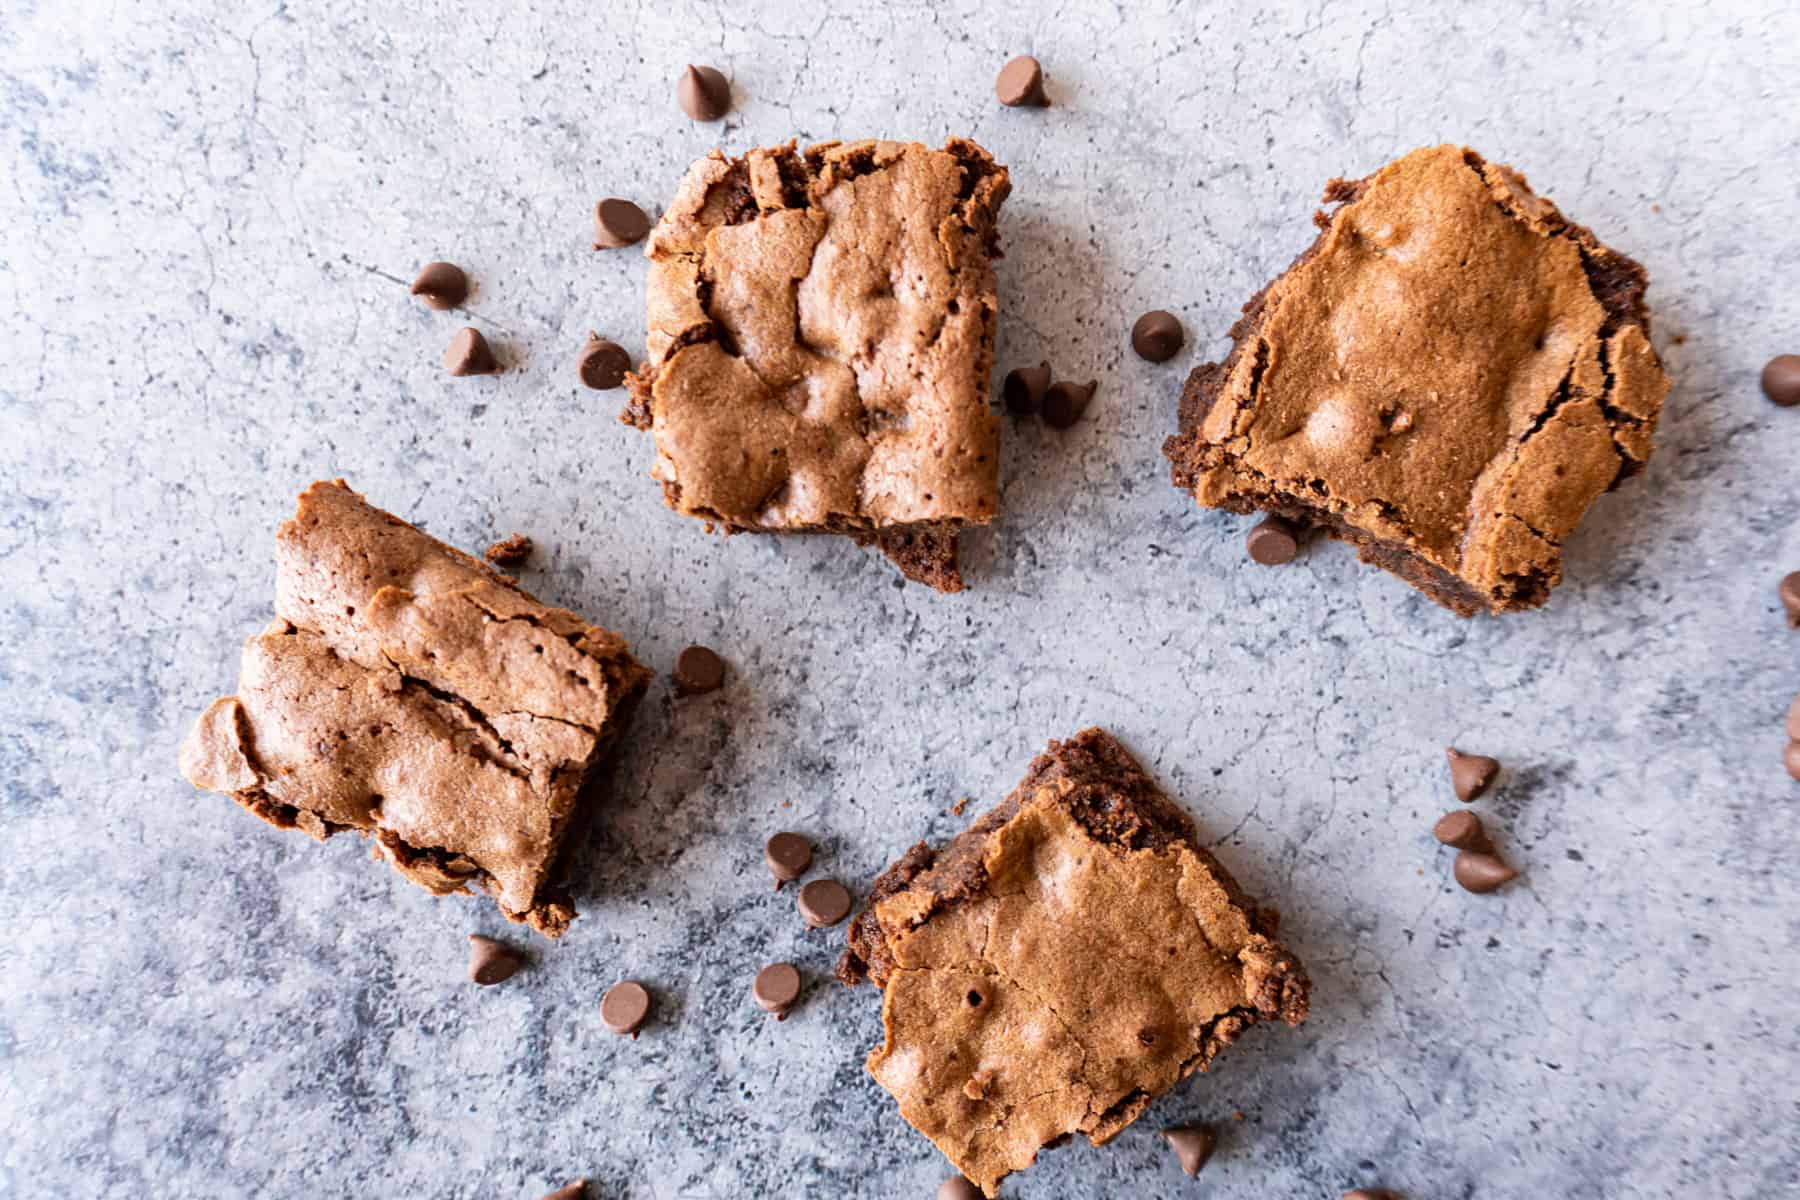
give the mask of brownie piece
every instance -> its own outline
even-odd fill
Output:
[[[670,508],[731,532],[839,533],[881,548],[908,577],[944,591],[960,591],[959,530],[992,521],[998,509],[999,422],[987,403],[996,313],[997,212],[1010,190],[1007,172],[975,143],[952,138],[942,150],[893,141],[828,142],[799,153],[792,142],[728,159],[716,150],[694,164],[648,240],[647,362],[628,380],[632,395],[622,419],[655,435],[655,477]]]
[[[876,879],[867,908],[854,919],[837,974],[847,985],[870,979],[883,990],[884,1043],[867,1058],[868,1071],[898,1100],[903,1117],[933,1141],[962,1174],[992,1196],[1006,1174],[1032,1164],[1039,1150],[1080,1132],[1101,1146],[1138,1118],[1153,1100],[1199,1069],[1259,1019],[1304,1020],[1311,986],[1301,964],[1275,938],[1278,915],[1253,903],[1195,838],[1193,824],[1110,734],[1091,728],[1064,742],[1051,742],[1010,796],[938,851],[918,843]]]
[[[220,791],[279,828],[298,828],[320,840],[347,829],[373,837],[377,855],[435,894],[488,890],[506,916],[558,937],[576,913],[556,878],[585,825],[588,805],[581,790],[623,728],[650,678],[620,638],[566,611],[546,606],[481,563],[368,504],[341,481],[313,483],[278,534],[276,620],[243,646],[238,694],[213,702],[181,748],[181,772],[198,787]]]
[[[1442,146],[1417,150],[1360,181],[1330,183],[1316,243],[1250,303],[1230,333],[1236,344],[1227,360],[1195,369],[1180,400],[1179,432],[1164,443],[1174,483],[1202,504],[1236,512],[1267,511],[1358,545],[1362,559],[1383,567],[1462,616],[1539,607],[1562,576],[1562,547],[1596,498],[1645,466],[1668,381],[1650,341],[1643,267],[1606,247],[1529,189],[1524,177],[1465,148]]]

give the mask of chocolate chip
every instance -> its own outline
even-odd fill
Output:
[[[1016,416],[1026,416],[1036,414],[1041,408],[1045,394],[1051,382],[1051,369],[1046,361],[1038,367],[1017,368],[1007,373],[1003,381],[1002,392],[1004,404],[1009,413]]]
[[[1800,696],[1796,696],[1790,707],[1786,721],[1786,732],[1791,740],[1800,741]]]
[[[578,366],[580,379],[585,386],[597,390],[609,390],[621,386],[632,365],[630,355],[619,345],[591,333],[581,352]]]
[[[678,692],[684,695],[692,695],[713,692],[722,686],[724,675],[724,664],[717,654],[705,646],[691,645],[679,653],[673,673],[673,678]]]
[[[1788,407],[1800,405],[1800,354],[1784,354],[1771,359],[1761,373],[1761,385],[1767,397],[1778,406]]]
[[[1432,831],[1440,843],[1461,850],[1469,850],[1490,854],[1493,849],[1479,816],[1471,810],[1461,809],[1448,813],[1437,821]]]
[[[937,1191],[936,1200],[984,1200],[984,1195],[978,1187],[960,1174],[944,1180]]]
[[[1055,429],[1066,430],[1078,422],[1086,410],[1097,387],[1097,381],[1091,380],[1085,385],[1064,381],[1055,383],[1048,388],[1042,399],[1042,415],[1045,423]]]
[[[649,1014],[651,999],[648,992],[639,982],[624,981],[614,985],[604,994],[601,1004],[601,1019],[606,1028],[615,1034],[636,1036]]]
[[[693,120],[705,122],[717,121],[730,110],[730,84],[724,75],[714,67],[689,65],[678,85],[678,100],[685,113]]]
[[[525,562],[530,556],[535,546],[530,537],[515,532],[506,539],[492,543],[485,549],[484,556],[489,562],[501,567],[516,567]]]
[[[1784,753],[1784,765],[1791,778],[1800,781],[1800,741],[1790,741]]]
[[[509,979],[524,965],[524,957],[518,950],[506,944],[479,934],[469,934],[468,938],[469,948],[468,976],[477,985],[491,986]]]
[[[1184,333],[1178,318],[1165,310],[1153,310],[1142,315],[1134,324],[1131,334],[1132,349],[1142,358],[1153,363],[1162,363],[1175,356],[1184,345]]]
[[[1467,803],[1481,796],[1491,785],[1500,767],[1499,761],[1487,756],[1463,754],[1454,747],[1447,747],[1445,751],[1454,792],[1459,801]]]
[[[1518,873],[1493,854],[1464,849],[1459,852],[1455,860],[1453,871],[1456,881],[1467,891],[1479,894],[1492,892],[1517,877]]]
[[[1041,64],[1033,56],[1014,57],[1004,65],[996,77],[995,89],[997,97],[1002,104],[1009,107],[1031,106],[1040,107],[1050,104],[1044,90]]]
[[[1342,1200],[1403,1200],[1399,1193],[1386,1189],[1356,1189],[1343,1195]]]
[[[847,916],[852,906],[851,895],[844,885],[833,880],[816,880],[805,885],[800,891],[797,903],[801,914],[810,928],[819,929],[837,924]]]
[[[585,1200],[586,1194],[586,1180],[578,1180],[574,1182],[545,1195],[541,1200]]]
[[[595,249],[617,249],[637,243],[647,236],[651,227],[649,219],[642,209],[633,202],[617,198],[606,198],[596,205],[596,226]]]
[[[788,1010],[798,998],[802,985],[800,973],[792,964],[783,962],[764,967],[754,978],[752,990],[753,998],[760,1008],[776,1015],[778,1019],[785,1019]]]
[[[439,311],[456,308],[466,300],[469,289],[467,277],[463,270],[454,264],[442,261],[429,263],[422,268],[411,287],[411,294],[418,296],[430,307]]]
[[[1199,1125],[1166,1128],[1162,1131],[1162,1135],[1176,1154],[1182,1170],[1190,1177],[1196,1176],[1211,1156],[1216,1145],[1216,1135],[1211,1128]]]
[[[1249,556],[1254,562],[1267,566],[1281,565],[1290,562],[1296,557],[1298,549],[1298,535],[1295,525],[1279,516],[1267,516],[1246,534],[1246,548]]]
[[[1779,595],[1787,615],[1789,628],[1800,628],[1800,570],[1784,576],[1779,585]]]
[[[483,335],[474,327],[465,327],[454,336],[443,357],[444,366],[450,375],[457,377],[492,374],[498,371],[498,363]]]
[[[784,883],[796,879],[808,869],[812,861],[812,846],[804,836],[789,832],[780,832],[769,838],[765,845],[765,860],[776,881],[777,892]]]

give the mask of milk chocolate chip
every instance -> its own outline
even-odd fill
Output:
[[[639,982],[624,981],[614,985],[603,996],[601,1006],[601,1020],[609,1031],[621,1035],[629,1035],[635,1038],[648,1016],[651,1002],[648,991]]]
[[[1463,809],[1450,812],[1436,822],[1432,833],[1440,843],[1457,849],[1491,853],[1492,847],[1479,816],[1471,810]]]
[[[809,927],[815,929],[836,925],[847,916],[852,906],[851,895],[844,885],[833,880],[816,880],[802,887],[797,900],[799,910]]]
[[[1014,369],[1005,376],[1002,388],[1003,399],[1006,410],[1014,416],[1026,416],[1036,414],[1042,406],[1043,400],[1051,381],[1051,369],[1046,361],[1037,367],[1027,367]]]
[[[679,692],[685,696],[713,692],[722,686],[724,673],[724,663],[716,653],[704,646],[692,645],[682,651],[678,657],[673,674],[674,681]]]
[[[1298,549],[1298,536],[1296,528],[1292,523],[1278,516],[1270,515],[1252,528],[1246,536],[1246,551],[1253,561],[1266,566],[1282,565],[1291,561],[1296,557]]]
[[[1031,106],[1038,107],[1048,106],[1049,101],[1043,87],[1043,75],[1041,65],[1034,57],[1026,55],[1013,58],[1004,65],[996,78],[995,89],[997,97],[1002,104],[1009,107]]]
[[[651,226],[648,216],[633,202],[618,198],[606,198],[596,205],[596,226],[595,249],[617,249],[637,243],[647,236]]]
[[[467,298],[469,287],[466,275],[462,269],[452,263],[431,262],[422,268],[409,290],[432,309],[447,310],[460,306]]]
[[[1136,353],[1145,360],[1155,363],[1165,362],[1179,352],[1184,343],[1184,332],[1179,321],[1173,314],[1163,310],[1154,310],[1144,314],[1134,324],[1131,334],[1131,343]]]
[[[943,1180],[938,1190],[936,1200],[984,1200],[984,1195],[978,1187],[960,1174]]]
[[[1761,374],[1761,385],[1767,397],[1778,406],[1787,407],[1800,405],[1800,354],[1782,354],[1769,361]]]
[[[717,121],[730,110],[730,84],[724,75],[714,67],[689,65],[678,85],[678,100],[685,113],[693,120],[705,122]]]
[[[1471,893],[1482,894],[1492,892],[1517,877],[1518,872],[1511,868],[1495,855],[1471,850],[1463,850],[1458,853],[1454,865],[1454,876],[1459,885]]]
[[[786,882],[796,879],[808,869],[812,861],[812,848],[810,842],[801,835],[789,832],[780,832],[769,838],[765,845],[765,860],[776,881],[776,891]]]
[[[799,971],[792,964],[783,962],[772,964],[762,969],[753,980],[752,995],[759,1007],[783,1020],[800,994],[802,981]]]
[[[621,386],[632,365],[630,355],[620,345],[591,333],[581,353],[578,363],[579,376],[584,385],[595,390],[610,390]]]
[[[1216,1135],[1212,1129],[1205,1126],[1196,1125],[1167,1128],[1162,1135],[1176,1154],[1182,1170],[1190,1177],[1196,1176],[1211,1156],[1216,1145]]]
[[[1066,381],[1054,383],[1045,392],[1042,402],[1042,418],[1047,425],[1058,430],[1069,429],[1080,420],[1089,404],[1097,386],[1097,381],[1091,380],[1084,385]]]
[[[498,364],[487,342],[479,330],[472,327],[465,327],[454,336],[443,357],[444,367],[452,377],[493,374],[498,371]]]
[[[491,986],[509,979],[524,965],[524,959],[518,950],[506,944],[479,934],[468,934],[469,954],[468,974],[471,980],[478,985]]]
[[[1784,576],[1779,586],[1779,596],[1786,612],[1789,628],[1800,628],[1800,570]]]
[[[1454,747],[1447,747],[1446,752],[1454,793],[1461,802],[1467,803],[1481,796],[1491,785],[1500,767],[1498,760],[1487,756],[1463,754]]]

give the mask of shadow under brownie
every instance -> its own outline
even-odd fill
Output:
[[[544,605],[486,566],[368,503],[341,482],[312,484],[278,534],[276,620],[244,644],[238,694],[212,703],[181,748],[181,772],[198,787],[221,792],[277,827],[299,829],[320,840],[350,829],[373,837],[377,854],[414,882],[438,894],[484,888],[507,917],[558,937],[577,913],[557,878],[586,824],[584,784],[603,761],[649,681],[620,638],[566,611]]]
[[[730,532],[838,533],[882,549],[908,577],[947,592],[963,589],[957,554],[962,527],[991,522],[998,510],[999,423],[988,402],[996,313],[996,216],[1010,189],[1007,172],[975,143],[954,138],[940,150],[888,140],[820,144],[799,153],[792,142],[728,159],[717,151],[693,164],[649,239],[647,363],[629,379],[632,397],[621,419],[655,435],[657,478],[669,508]]]
[[[1362,180],[1331,182],[1316,243],[1244,308],[1229,358],[1194,370],[1180,399],[1179,432],[1164,443],[1174,483],[1202,504],[1236,512],[1267,511],[1357,545],[1363,559],[1388,570],[1462,616],[1543,605],[1562,574],[1562,546],[1597,497],[1644,468],[1668,381],[1649,339],[1645,271],[1531,191],[1522,175],[1460,147],[1419,149]]]
[[[870,980],[882,989],[885,1041],[867,1059],[868,1071],[898,1100],[904,1118],[933,1141],[963,1175],[992,1196],[1003,1178],[1078,1131],[1102,1146],[1138,1118],[1155,1098],[1201,1069],[1252,1024],[1275,1018],[1297,1026],[1308,1012],[1310,983],[1298,960],[1278,941],[1276,911],[1258,907],[1196,841],[1192,823],[1109,733],[1091,728],[1046,750],[1007,799],[938,851],[919,842],[876,879],[867,908],[854,919],[837,974],[848,985]]]

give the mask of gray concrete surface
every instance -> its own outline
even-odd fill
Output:
[[[1278,902],[1318,989],[1304,1030],[1255,1033],[1107,1149],[1065,1148],[1007,1186],[1009,1196],[1320,1197],[1379,1183],[1413,1197],[1771,1197],[1800,1190],[1799,787],[1782,773],[1780,720],[1800,674],[1773,584],[1800,561],[1793,485],[1800,414],[1771,409],[1754,380],[1769,355],[1800,349],[1800,19],[1790,5],[1368,3],[1022,7],[631,4],[11,0],[0,12],[0,1196],[532,1196],[583,1173],[604,1197],[930,1196],[945,1168],[860,1068],[879,1028],[876,1000],[824,981],[841,935],[808,933],[764,880],[759,840],[778,826],[816,834],[823,869],[858,885],[912,840],[957,829],[951,803],[998,799],[1046,740],[1100,722],[1133,744],[1252,890]],[[1659,344],[1676,381],[1649,474],[1601,503],[1570,548],[1568,580],[1542,613],[1462,622],[1330,545],[1279,571],[1245,563],[1239,519],[1200,511],[1169,487],[1159,450],[1185,366],[1220,351],[1237,306],[1306,243],[1322,183],[1441,139],[1505,160],[1650,270]],[[661,508],[648,443],[574,380],[571,357],[590,327],[642,350],[641,257],[588,250],[592,201],[616,193],[656,208],[694,155],[777,140],[969,134],[1011,167],[999,358],[1101,379],[1092,419],[1072,432],[1008,430],[1003,524],[971,541],[973,591],[954,599],[897,584],[886,563],[843,542],[709,538]],[[233,685],[238,645],[269,613],[272,531],[307,480],[335,475],[461,546],[522,529],[544,547],[527,586],[621,631],[661,671],[693,639],[721,648],[734,672],[721,695],[680,704],[653,692],[584,865],[585,915],[509,986],[480,992],[462,981],[464,933],[504,928],[483,902],[432,899],[369,860],[365,844],[284,836],[177,777],[174,752],[193,715]],[[1440,750],[1449,741],[1503,757],[1511,771],[1486,811],[1525,880],[1487,899],[1457,891],[1428,826],[1449,803]],[[517,368],[496,380],[447,380],[437,360],[457,321],[410,302],[403,282],[442,255],[478,280],[473,315]],[[727,69],[739,107],[722,126],[693,126],[673,105],[674,77],[690,59]],[[602,1031],[598,994],[627,974],[656,989],[658,1021],[635,1043]],[[810,972],[804,1006],[778,1026],[751,1006],[750,973],[780,956]],[[993,103],[994,70],[1026,49],[1045,61],[1055,108],[1019,113]],[[1128,354],[1129,320],[1158,305],[1183,316],[1191,352],[1160,368]],[[1155,1131],[1187,1118],[1223,1122],[1222,1149],[1199,1182],[1181,1177]]]

